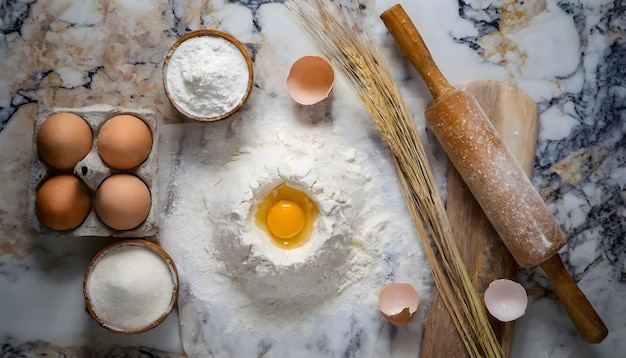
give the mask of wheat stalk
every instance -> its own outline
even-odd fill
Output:
[[[349,84],[375,122],[390,149],[406,203],[430,265],[436,285],[468,352],[471,357],[503,357],[503,352],[488,321],[485,311],[471,281],[453,238],[444,205],[432,174],[426,154],[405,101],[357,4],[346,0],[329,1],[319,0],[287,0],[286,5],[295,16],[296,22],[311,38],[317,47],[346,78]],[[440,256],[438,260],[428,237],[433,239]]]

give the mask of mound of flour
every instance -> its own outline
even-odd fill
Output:
[[[163,131],[171,157],[169,174],[163,179],[171,189],[166,199],[160,234],[161,243],[177,263],[181,284],[179,303],[184,348],[189,356],[256,356],[263,352],[271,356],[342,356],[351,350],[369,354],[390,349],[392,340],[406,338],[404,345],[417,350],[423,319],[404,329],[404,334],[391,337],[394,331],[377,310],[377,293],[388,281],[411,282],[427,303],[431,282],[429,269],[400,194],[385,146],[370,128],[354,130],[337,122],[356,120],[354,109],[333,112],[336,119],[314,123],[293,110],[288,98],[269,99],[261,92],[252,96],[246,110],[227,120],[209,125],[194,123],[173,126]],[[311,239],[305,246],[287,251],[276,247],[254,224],[254,205],[271,189],[282,182],[304,191],[316,201],[320,211]]]
[[[211,118],[220,116],[233,110],[245,97],[248,87],[249,70],[245,58],[241,52],[234,44],[219,36],[196,36],[183,41],[176,49],[171,56],[167,70],[167,82],[171,97],[185,112],[203,118]]]

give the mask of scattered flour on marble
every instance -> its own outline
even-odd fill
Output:
[[[179,45],[170,58],[166,74],[168,89],[173,100],[187,113],[203,118],[209,118],[216,117],[229,112],[239,104],[245,96],[248,87],[249,73],[246,61],[239,49],[233,44],[225,39],[217,36],[198,36],[187,39]]]
[[[184,149],[174,161],[180,163],[168,178],[174,189],[162,224],[161,243],[178,263],[181,279],[181,321],[186,350],[200,356],[220,349],[241,357],[257,352],[260,345],[270,344],[275,357],[296,354],[306,343],[322,326],[332,327],[332,334],[325,337],[325,345],[341,352],[355,339],[355,325],[377,336],[385,322],[376,307],[378,291],[391,280],[411,283],[427,299],[431,282],[429,269],[397,185],[384,178],[395,177],[391,162],[384,163],[389,172],[376,168],[368,154],[360,152],[339,136],[331,123],[309,123],[291,113],[289,104],[257,99],[252,108],[226,121],[206,126],[190,123],[179,134]],[[254,223],[254,204],[280,182],[302,190],[317,202],[320,212],[310,241],[302,247],[290,250],[279,249]]]

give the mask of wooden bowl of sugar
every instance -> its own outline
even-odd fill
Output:
[[[83,284],[83,292],[87,308],[92,317],[103,327],[113,332],[127,334],[138,334],[149,330],[157,326],[165,319],[176,304],[179,284],[176,266],[166,251],[156,244],[141,238],[116,242],[102,249],[91,261],[85,274]]]
[[[186,117],[203,122],[215,121],[227,118],[242,108],[249,98],[253,85],[253,68],[252,61],[245,47],[235,38],[227,33],[210,29],[203,29],[190,32],[183,36],[170,48],[163,61],[162,78],[165,92],[172,106],[180,113]]]

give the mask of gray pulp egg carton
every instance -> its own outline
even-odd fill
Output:
[[[48,236],[103,237],[141,237],[155,235],[158,230],[156,209],[157,210],[158,187],[157,183],[158,165],[157,149],[158,145],[157,116],[155,112],[145,109],[130,109],[105,105],[95,105],[90,107],[72,108],[55,108],[43,110],[38,113],[35,119],[32,147],[32,156],[29,183],[29,220],[34,230],[40,234]],[[75,229],[62,231],[54,230],[43,225],[39,220],[35,212],[35,201],[37,190],[46,179],[56,174],[72,173],[84,181],[91,192],[93,201],[97,189],[102,182],[111,175],[122,173],[132,174],[144,181],[150,190],[151,196],[151,208],[148,216],[144,222],[134,229],[126,230],[116,230],[107,226],[97,217],[92,200],[92,209],[82,224]],[[93,136],[91,151],[80,161],[76,165],[73,170],[62,171],[52,168],[39,157],[36,140],[39,129],[43,123],[49,116],[63,112],[73,113],[83,118],[91,128]],[[109,167],[100,157],[97,150],[97,138],[100,128],[108,119],[121,114],[133,115],[143,120],[148,126],[152,133],[152,149],[147,159],[137,167],[129,170],[119,170]]]

